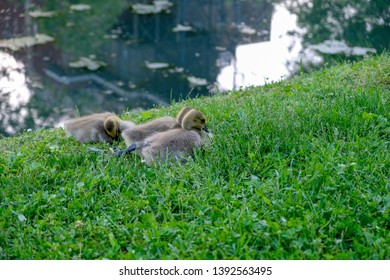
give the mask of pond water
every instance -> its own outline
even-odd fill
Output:
[[[9,136],[26,130],[59,126],[65,120],[75,116],[110,110],[119,114],[125,110],[134,111],[151,108],[157,105],[167,105],[174,101],[203,95],[228,94],[229,90],[285,79],[300,72],[346,60],[357,60],[369,54],[378,53],[389,48],[390,33],[389,26],[390,9],[388,0],[362,1],[303,0],[169,0],[141,1],[111,0],[59,1],[29,0],[0,0],[0,135]]]

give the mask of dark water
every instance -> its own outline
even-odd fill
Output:
[[[296,73],[346,60],[357,60],[371,53],[379,53],[390,47],[390,9],[388,0],[359,1],[303,0],[299,1],[245,0],[193,0],[149,1],[103,0],[68,1],[44,0],[0,0],[0,134],[7,136],[29,129],[36,129],[57,126],[65,119],[94,112],[109,111],[120,113],[124,110],[136,110],[152,108],[157,104],[166,105],[172,101],[202,95],[221,94],[229,90],[252,85],[259,85],[290,77]],[[84,68],[81,62],[88,62]]]

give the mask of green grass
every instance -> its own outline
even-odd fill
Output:
[[[183,105],[193,106],[204,112],[215,137],[211,146],[195,154],[194,160],[184,164],[167,164],[149,167],[135,155],[119,158],[106,158],[101,155],[86,152],[86,146],[66,138],[61,129],[28,132],[16,137],[0,139],[0,259],[289,259],[390,259],[390,183],[389,179],[390,161],[389,152],[390,130],[390,55],[385,54],[352,64],[345,64],[274,84],[235,91],[227,95],[191,100],[125,117],[140,122],[163,115],[175,115]],[[108,149],[108,144],[95,146]],[[116,146],[124,147],[122,142]]]

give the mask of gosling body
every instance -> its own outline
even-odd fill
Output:
[[[125,151],[125,153],[130,152],[134,150],[140,154],[148,165],[150,165],[156,162],[164,162],[170,159],[180,161],[184,161],[186,157],[192,154],[195,149],[201,147],[203,144],[202,131],[208,132],[206,125],[206,120],[204,115],[200,111],[191,108],[184,113],[180,118],[180,127],[161,132],[155,133],[148,137],[142,142],[130,145]]]
[[[151,136],[146,139],[140,152],[143,158],[148,165],[150,165],[157,161],[158,162],[165,162],[169,159],[172,159],[176,161],[184,161],[187,156],[192,154],[194,149],[202,146],[203,142],[201,135],[197,132],[192,130],[178,129],[173,129],[171,130],[155,134]]]
[[[135,126],[135,124],[130,121],[123,121],[113,113],[107,112],[102,113],[98,113],[73,119],[70,120],[64,123],[64,127],[65,133],[67,137],[74,137],[78,141],[82,143],[97,142],[106,142],[111,143],[115,140],[119,139],[121,131]]]
[[[176,129],[181,128],[181,123],[186,113],[187,113],[194,108],[188,107],[184,107],[178,114],[176,118],[170,117],[164,117],[153,120],[130,128],[123,131],[121,135],[124,140],[125,140],[126,146],[130,146],[135,143],[139,143],[144,141],[148,137],[156,133],[167,131],[172,129]]]

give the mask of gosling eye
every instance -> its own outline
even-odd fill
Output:
[[[204,124],[205,123],[205,119],[201,119],[201,123]]]

